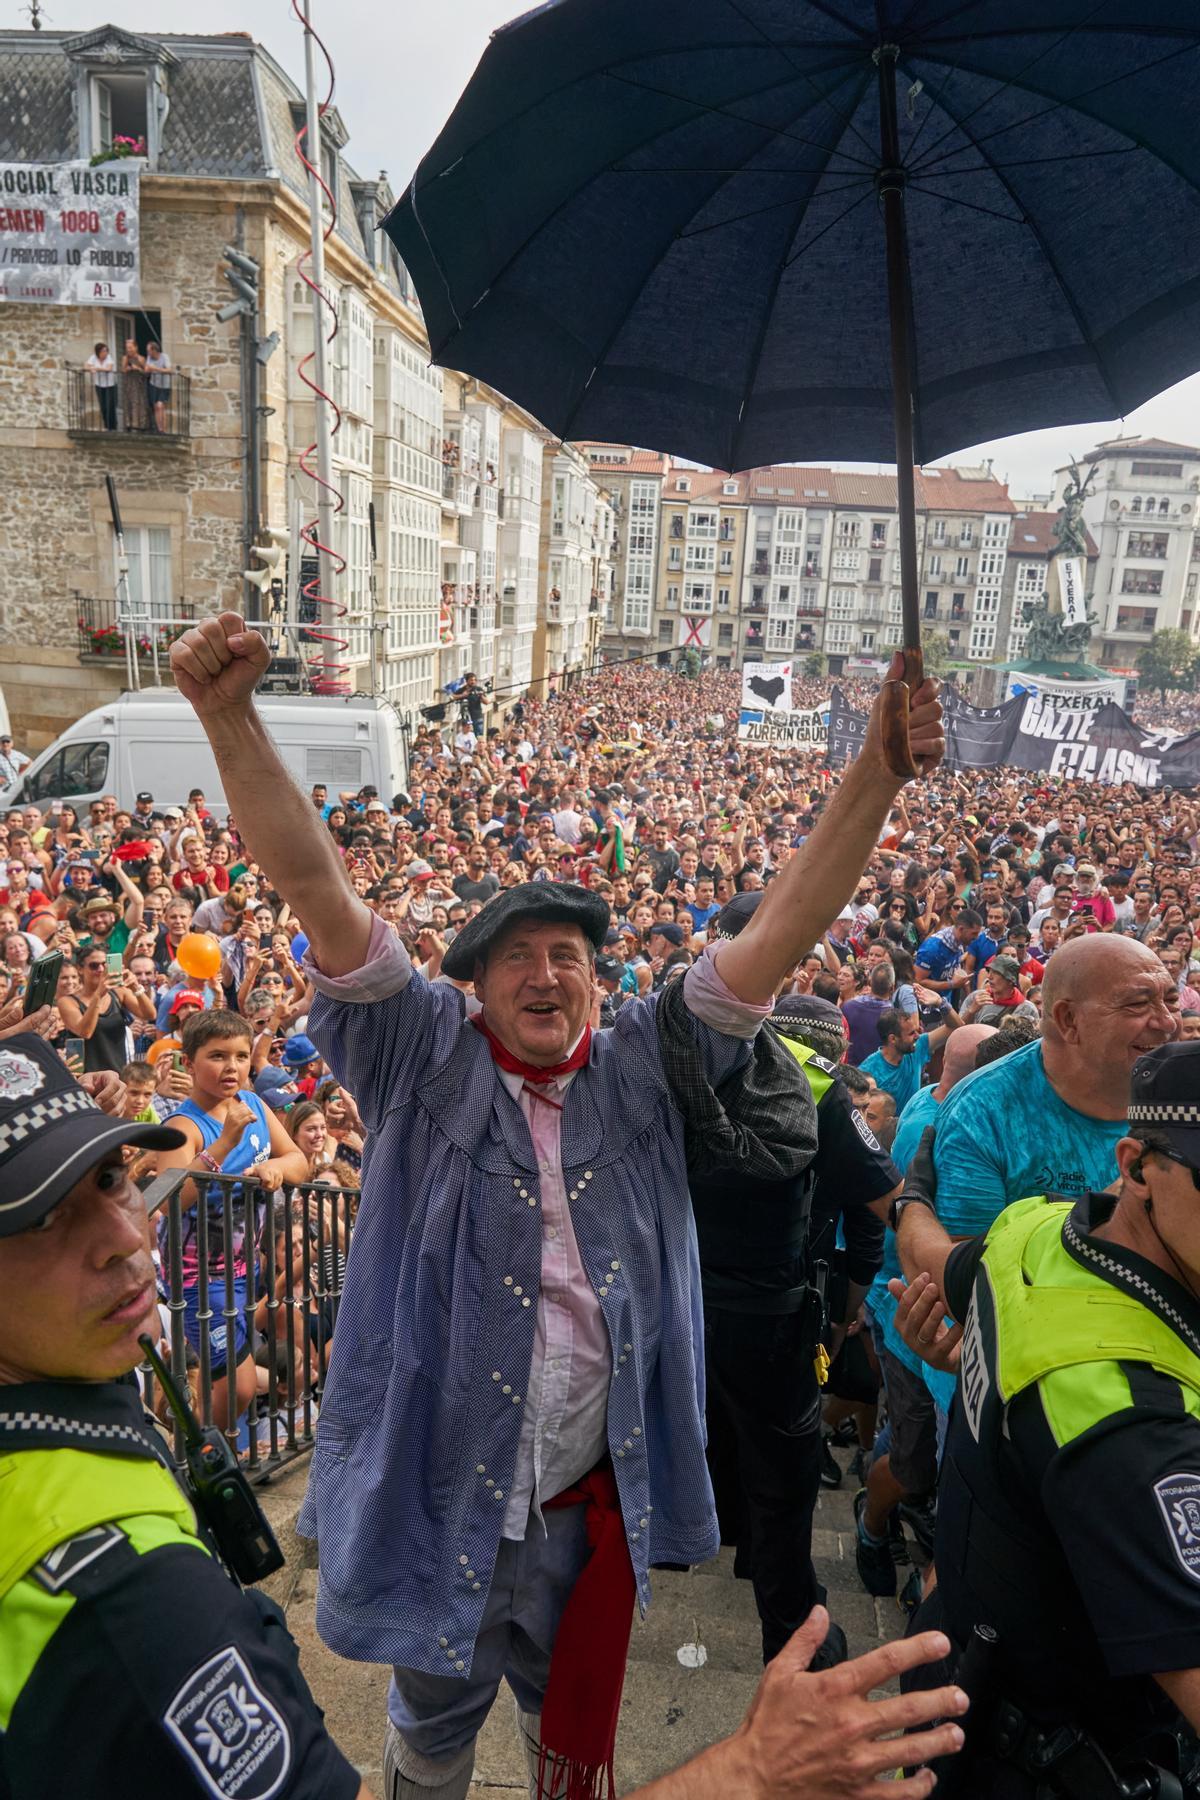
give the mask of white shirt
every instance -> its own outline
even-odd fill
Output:
[[[98,388],[112,388],[116,383],[116,366],[111,357],[101,361],[93,351],[87,360],[85,368],[92,372],[94,377],[94,385]]]

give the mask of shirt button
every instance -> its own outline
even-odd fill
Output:
[[[627,1342],[623,1344],[623,1348],[625,1352],[631,1352],[633,1347],[632,1344]]]
[[[640,1538],[640,1533],[636,1531],[630,1533],[631,1541],[636,1541]]]
[[[632,1435],[636,1438],[642,1436],[641,1429],[642,1428],[634,1427],[632,1431]]]
[[[520,1182],[520,1178],[514,1178],[513,1183],[514,1187],[519,1189],[521,1184]]]
[[[647,1518],[644,1517],[639,1520],[639,1524],[642,1528],[646,1528],[648,1522]]]
[[[627,1356],[625,1354],[621,1354],[618,1359],[620,1364],[625,1364],[627,1360]]]
[[[551,1165],[547,1161],[540,1164],[541,1173],[549,1173],[551,1169]]]
[[[538,1203],[536,1197],[530,1196],[527,1202],[529,1207],[536,1207]]]
[[[519,1404],[521,1400],[521,1395],[514,1393],[512,1396],[512,1404]]]
[[[502,1394],[507,1395],[511,1393],[511,1387],[509,1384],[505,1384],[502,1388]]]
[[[613,1272],[619,1270],[620,1266],[619,1260],[613,1260],[610,1264],[610,1268]]]
[[[503,1494],[503,1490],[497,1488],[494,1493],[494,1498],[497,1500],[502,1500],[504,1496]]]
[[[607,1285],[601,1285],[598,1290],[599,1295],[602,1297],[606,1297],[609,1290]]]
[[[513,1288],[514,1295],[519,1296],[523,1293],[523,1286],[517,1285]]]
[[[473,1591],[479,1591],[481,1587],[481,1583],[475,1580],[472,1584]]]
[[[552,1226],[546,1229],[545,1236],[549,1239],[555,1239],[558,1234],[557,1228]]]
[[[482,1475],[486,1474],[486,1470],[485,1465],[480,1464],[476,1466],[476,1473]]]
[[[487,1478],[485,1482],[485,1486],[489,1488],[493,1488],[495,1484],[493,1478]]]
[[[465,1662],[461,1659],[456,1660],[454,1665],[456,1670],[462,1671],[465,1667]]]
[[[524,1188],[520,1188],[519,1192],[521,1198],[528,1198],[528,1190]]]
[[[624,1449],[619,1449],[616,1453],[618,1458],[624,1459],[625,1453]]]
[[[456,1651],[452,1648],[447,1648],[446,1653],[448,1660],[455,1661]]]
[[[522,1300],[521,1304],[524,1308],[528,1308],[530,1305],[530,1299],[527,1297]]]
[[[474,1579],[475,1572],[468,1567],[465,1572],[465,1579],[470,1580]]]
[[[492,1373],[491,1378],[494,1382],[499,1382],[501,1379],[501,1371],[494,1370]]]
[[[467,1556],[461,1555],[459,1558],[460,1565],[465,1567],[469,1560]]]
[[[627,1450],[632,1447],[632,1439],[628,1438],[624,1442],[624,1446]]]
[[[448,1644],[448,1639],[444,1637],[440,1637],[438,1641],[439,1643],[439,1647],[446,1648]]]
[[[586,1181],[590,1181],[593,1177],[593,1171],[589,1170],[585,1170],[583,1179]]]
[[[507,1286],[512,1286],[514,1278],[510,1275],[503,1278],[503,1284]]]

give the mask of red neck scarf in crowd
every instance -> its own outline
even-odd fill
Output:
[[[532,1065],[515,1056],[490,1029],[483,1014],[473,1016],[470,1022],[486,1039],[493,1059],[498,1067],[509,1073],[520,1075],[526,1084],[535,1088],[549,1085],[556,1080],[585,1066],[589,1058],[592,1026],[586,1025],[579,1041],[571,1055],[562,1062],[548,1066]]]

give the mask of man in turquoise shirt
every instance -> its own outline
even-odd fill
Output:
[[[921,1032],[918,1014],[908,1014],[889,1009],[881,1014],[877,1024],[881,1047],[860,1064],[861,1072],[872,1077],[880,1089],[892,1095],[899,1115],[921,1086],[923,1071],[931,1056],[961,1022],[957,1014],[947,1005],[943,1013],[944,1023],[930,1032]]]
[[[1042,989],[1043,1038],[959,1082],[940,1110],[934,1152],[939,1220],[956,1240],[986,1232],[1001,1209],[1016,1200],[1044,1193],[1076,1195],[1106,1187],[1116,1176],[1115,1145],[1124,1132],[1130,1071],[1138,1056],[1174,1038],[1179,1016],[1170,1005],[1172,980],[1154,954],[1130,938],[1104,934],[1063,944],[1048,965]]]

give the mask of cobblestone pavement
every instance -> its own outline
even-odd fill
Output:
[[[635,1621],[623,1699],[617,1758],[618,1787],[622,1794],[674,1767],[738,1725],[762,1670],[759,1628],[749,1584],[732,1579],[732,1553],[725,1550],[717,1560],[684,1574],[656,1573],[653,1602],[645,1621]],[[288,1600],[289,1621],[300,1643],[306,1674],[336,1738],[360,1768],[368,1788],[381,1797],[380,1763],[387,1680],[386,1669],[341,1661],[321,1646],[312,1623],[316,1573],[303,1569]],[[831,1614],[846,1632],[853,1655],[903,1633],[904,1619],[894,1600],[874,1600],[863,1591],[854,1567],[852,1502],[855,1486],[846,1452],[836,1453],[846,1471],[840,1490],[822,1490],[813,1541],[818,1575],[827,1588]],[[480,1737],[472,1795],[481,1797],[526,1792],[525,1768],[514,1735],[511,1697],[504,1691]]]

